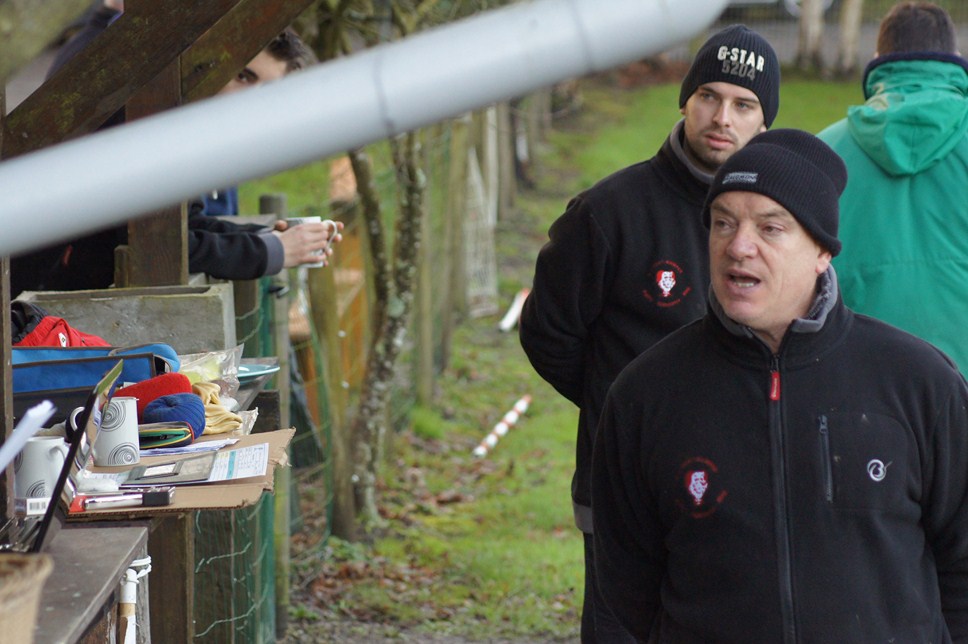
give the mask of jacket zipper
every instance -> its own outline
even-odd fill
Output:
[[[771,401],[779,401],[781,392],[781,383],[779,369],[779,357],[774,354],[771,360],[770,385],[769,392],[769,397]]]
[[[792,560],[789,527],[787,521],[787,505],[785,459],[785,439],[781,404],[781,379],[779,354],[771,354],[768,394],[770,402],[770,425],[773,438],[772,456],[776,472],[776,486],[774,495],[775,513],[775,532],[777,537],[779,590],[784,643],[794,644],[797,639],[794,611],[792,580]]]
[[[832,467],[830,457],[830,443],[827,417],[824,415],[820,415],[819,420],[819,429],[821,445],[821,458],[823,470],[824,490],[825,499],[827,503],[833,503],[833,497]]]

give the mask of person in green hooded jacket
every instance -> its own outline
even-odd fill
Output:
[[[929,2],[903,2],[894,6],[880,23],[876,56],[865,68],[863,87],[866,103],[848,108],[847,117],[817,135],[843,158],[851,176],[840,201],[840,234],[845,250],[834,262],[845,303],[855,311],[876,317],[932,342],[950,356],[964,373],[968,373],[968,336],[963,329],[968,316],[968,63],[958,52],[954,25],[947,11]]]

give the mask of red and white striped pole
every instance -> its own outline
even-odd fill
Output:
[[[515,404],[494,427],[492,430],[473,451],[474,456],[483,457],[497,444],[498,440],[506,434],[510,428],[514,426],[519,419],[527,410],[532,400],[531,395],[527,394],[518,400]]]
[[[503,332],[509,332],[518,324],[524,303],[530,292],[530,288],[522,288],[517,293],[511,305],[505,315],[500,321],[498,325],[499,330]]]

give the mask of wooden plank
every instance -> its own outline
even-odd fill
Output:
[[[2,365],[2,391],[0,391],[0,412],[3,424],[3,430],[0,434],[5,442],[13,429],[13,411],[11,353],[11,319],[9,313],[5,313],[0,319],[0,365]],[[0,308],[6,312],[10,312],[10,261],[8,257],[1,257],[0,263]],[[13,489],[13,480],[14,472],[12,462],[2,474],[4,483],[0,492],[0,516],[8,516],[8,499],[14,498]]]
[[[147,522],[125,525],[111,524],[66,526],[56,534],[47,551],[54,559],[54,569],[44,585],[41,596],[39,616],[34,633],[34,642],[74,642],[100,622],[104,611],[117,603],[120,580],[132,561],[143,554],[148,535]],[[153,561],[153,571],[149,575],[152,586],[159,570],[169,565],[168,558],[159,555]],[[157,641],[191,641],[186,639],[154,640]]]
[[[13,414],[10,346],[11,340],[10,317],[4,314],[0,319],[0,422],[4,423],[0,434],[5,442],[13,428]],[[0,257],[0,307],[9,312],[10,302],[10,262],[8,257]],[[11,464],[4,472],[0,472],[0,517],[7,517],[7,500],[13,498],[13,469]],[[2,129],[6,111],[6,99],[4,85],[0,82],[0,149],[2,149],[3,134]]]
[[[128,225],[128,245],[116,257],[115,285],[134,287],[178,285],[188,284],[187,218],[185,204],[177,203],[152,213],[148,216],[131,221]],[[129,121],[148,116],[180,104],[180,67],[178,59],[168,66],[129,100],[125,110]]]
[[[44,0],[42,6],[34,0],[0,0],[0,23],[3,27],[0,42],[0,85],[16,73],[21,67],[35,58],[90,6],[90,0]]]
[[[8,115],[4,127],[2,158],[7,158],[35,150],[93,131],[122,106],[140,88],[153,78],[236,4],[240,0],[209,0],[200,3],[175,0],[129,3],[124,14],[77,56],[72,59]]]
[[[289,0],[282,2],[275,0],[242,0],[207,32],[200,37],[183,55],[182,93],[184,101],[188,102],[214,95],[254,58],[272,39],[294,21],[315,0]]]
[[[252,430],[252,434],[273,431],[277,430],[281,428],[280,409],[280,394],[279,390],[264,390],[257,394],[250,408],[258,408],[259,412],[258,416]]]
[[[148,541],[148,552],[152,559],[152,572],[150,578],[151,593],[153,600],[150,604],[151,640],[155,642],[193,642],[195,629],[193,614],[195,598],[194,568],[195,560],[194,524],[196,512],[163,515],[154,519]],[[40,639],[36,641],[54,641]]]

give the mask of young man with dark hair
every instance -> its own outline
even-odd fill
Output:
[[[298,71],[317,61],[315,54],[291,28],[287,28],[266,45],[241,71],[218,92],[219,96],[228,94],[282,78],[291,72]],[[230,187],[214,190],[202,196],[202,205],[201,214],[216,216],[221,215],[235,216],[239,214],[238,189],[235,185]]]
[[[680,87],[679,106],[682,117],[655,157],[615,173],[573,199],[564,214],[549,229],[549,241],[538,255],[533,287],[523,309],[520,324],[520,341],[536,371],[560,393],[579,407],[576,468],[571,488],[575,520],[585,539],[585,595],[582,619],[582,641],[630,641],[597,597],[592,540],[593,529],[590,486],[591,453],[600,411],[609,385],[629,361],[670,332],[704,314],[709,281],[705,231],[699,214],[715,168],[772,124],[778,109],[780,72],[777,58],[769,42],[743,25],[732,25],[713,35],[698,52]]]
[[[958,54],[953,21],[941,7],[928,2],[903,2],[893,7],[881,22],[877,55],[866,67],[863,84],[866,103],[848,108],[848,116],[817,135],[842,156],[852,176],[841,199],[841,236],[847,249],[835,261],[845,302],[859,312],[872,315],[928,340],[950,355],[962,370],[968,369],[968,339],[963,326],[968,317],[968,62]]]
[[[620,374],[608,393],[594,449],[592,492],[599,588],[617,619],[641,642],[965,642],[968,633],[968,386],[954,364],[933,346],[901,330],[846,308],[838,294],[837,277],[829,263],[842,250],[838,234],[838,198],[847,180],[847,169],[834,151],[807,132],[780,129],[761,134],[719,167],[702,214],[708,230],[711,285],[709,313],[644,352]]]

